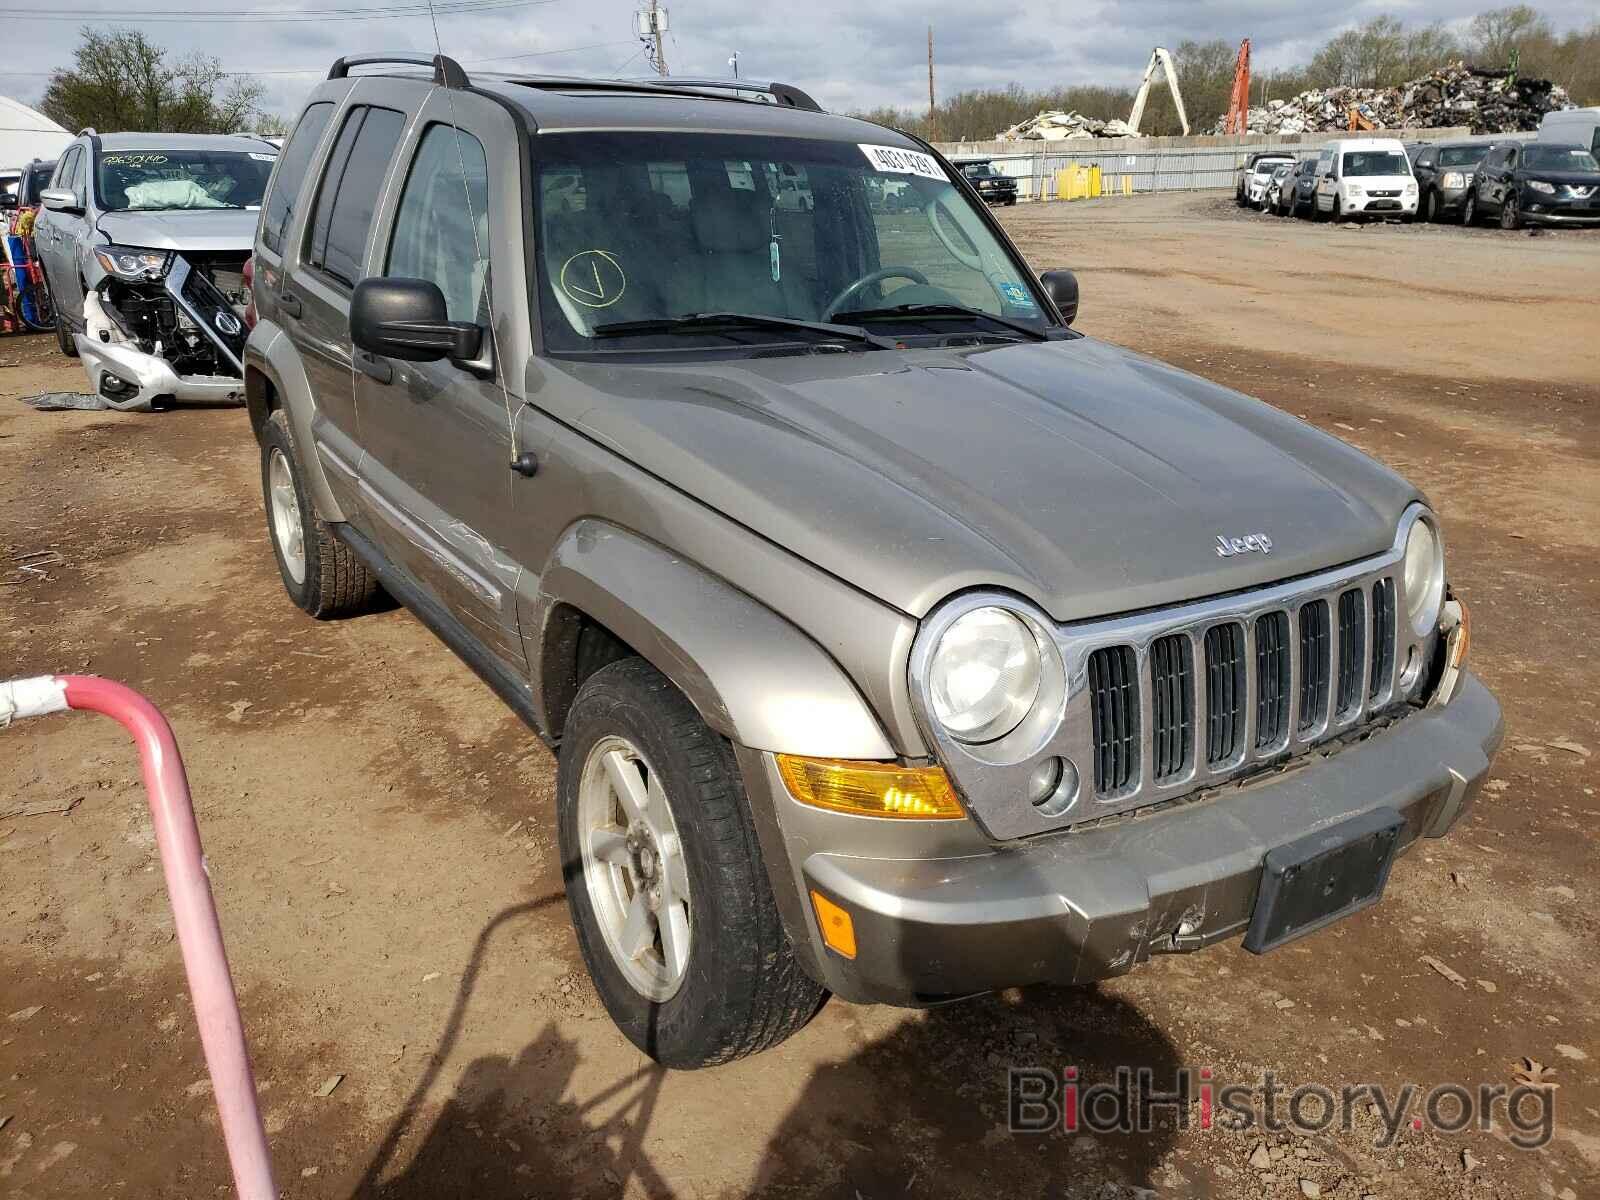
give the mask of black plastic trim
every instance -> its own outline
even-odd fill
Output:
[[[470,79],[457,61],[442,54],[430,55],[400,51],[339,57],[332,65],[326,78],[330,80],[348,78],[351,67],[373,65],[400,64],[432,67],[433,80],[436,85],[459,90],[470,88]]]

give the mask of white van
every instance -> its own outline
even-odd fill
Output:
[[[1546,114],[1541,122],[1537,137],[1540,142],[1583,146],[1600,158],[1600,107],[1589,107],[1554,111]]]
[[[1329,216],[1336,222],[1357,217],[1398,217],[1407,224],[1415,218],[1418,206],[1418,187],[1403,142],[1392,137],[1333,140],[1320,151],[1313,209],[1314,220]]]

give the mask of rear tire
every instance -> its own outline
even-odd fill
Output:
[[[317,619],[332,619],[361,613],[370,609],[379,590],[376,578],[350,548],[333,536],[329,524],[318,516],[305,487],[295,443],[284,412],[280,409],[269,416],[260,435],[262,485],[269,537],[285,588],[294,604]]]
[[[687,699],[648,662],[630,657],[597,670],[581,687],[565,724],[558,773],[557,816],[567,898],[581,951],[602,1002],[618,1027],[638,1049],[666,1067],[692,1069],[724,1063],[773,1047],[800,1029],[819,1008],[827,993],[801,969],[776,907],[732,747],[704,723]]]

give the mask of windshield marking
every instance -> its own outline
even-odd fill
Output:
[[[586,249],[575,254],[563,265],[560,275],[560,287],[573,301],[588,308],[598,309],[610,307],[622,299],[627,287],[626,274],[617,259],[607,251],[598,249]],[[589,286],[589,272],[585,267],[592,268],[593,287]],[[602,264],[607,268],[602,278]]]

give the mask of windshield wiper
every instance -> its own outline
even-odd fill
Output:
[[[858,321],[903,317],[945,319],[982,319],[1018,333],[1032,340],[1046,340],[1048,335],[1037,329],[979,309],[956,304],[928,303],[924,304],[906,304],[845,312],[836,315]]]
[[[880,337],[855,326],[765,315],[728,312],[711,312],[672,317],[609,323],[597,326],[592,331],[593,337],[611,337],[654,334],[711,333],[739,329],[772,329],[809,332],[831,338],[843,338],[863,343],[879,349],[894,349],[896,344],[892,340]]]

